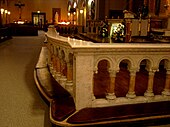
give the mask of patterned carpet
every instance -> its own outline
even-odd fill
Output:
[[[33,71],[38,58],[40,50],[44,40],[44,33],[39,31],[39,36],[21,36],[13,37],[13,39],[0,43],[0,116],[0,126],[3,127],[49,127],[52,125],[49,121],[48,107],[41,98],[36,88],[33,76]]]

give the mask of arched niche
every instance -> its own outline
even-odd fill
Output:
[[[125,97],[128,92],[129,88],[130,74],[129,69],[131,65],[131,62],[127,59],[122,60],[119,64],[119,71],[116,75],[115,84],[115,95],[118,97]]]
[[[50,48],[51,54],[54,54],[54,47],[51,43]]]
[[[108,60],[104,59],[102,60],[101,60],[98,62],[97,69],[98,70],[97,73],[94,73],[94,85],[93,90],[95,98],[105,98],[107,93],[108,93],[108,90],[110,82],[110,76],[109,72],[110,64]]]
[[[161,95],[162,91],[164,90],[166,79],[166,74],[167,70],[166,67],[167,69],[168,60],[166,59],[162,59],[159,64],[159,68],[158,71],[155,72],[154,79],[153,91],[155,95]]]
[[[68,60],[69,58],[69,62],[72,66],[73,64],[73,54],[71,53],[69,53]]]
[[[61,50],[61,72],[65,77],[67,74],[67,66],[65,58],[65,54],[64,50]]]
[[[148,84],[148,77],[149,73],[148,69],[149,71],[151,67],[151,63],[150,60],[146,59],[144,59],[140,62],[139,66],[139,70],[136,74],[135,87],[135,92],[137,96],[144,96],[145,91],[146,92]]]

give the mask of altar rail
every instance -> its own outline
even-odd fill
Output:
[[[125,104],[142,103],[154,102],[163,101],[170,101],[170,44],[147,43],[143,44],[135,43],[95,43],[88,41],[79,40],[60,36],[53,27],[49,27],[48,31],[46,34],[47,41],[46,45],[48,49],[48,58],[47,63],[50,67],[50,70],[54,77],[60,84],[60,85],[66,89],[70,92],[74,99],[77,110],[87,107],[97,107],[119,105]]]

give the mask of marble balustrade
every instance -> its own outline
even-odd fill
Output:
[[[87,41],[79,40],[67,37],[59,36],[54,27],[50,26],[46,34],[48,51],[48,63],[51,72],[57,81],[66,89],[70,92],[74,99],[77,109],[81,109],[87,107],[97,107],[117,105],[125,104],[138,103],[142,103],[159,101],[170,100],[170,44],[160,44],[156,43],[154,44],[150,43],[146,44],[138,43],[95,43]],[[109,72],[110,80],[109,84],[107,84],[108,88],[105,98],[96,98],[94,94],[94,74],[97,74],[99,70],[98,65],[101,60],[106,60],[108,63],[107,71]],[[129,87],[126,96],[122,97],[117,97],[115,93],[115,83],[116,75],[120,70],[119,66],[122,61],[126,62],[128,65],[128,69],[130,74]],[[136,73],[139,72],[140,65],[144,60],[146,65],[146,69],[148,72],[148,83],[147,88],[143,96],[137,96],[135,91]],[[159,67],[160,63],[163,63],[166,70],[166,81],[164,85],[164,89],[160,95],[154,95],[153,89],[154,83],[154,78],[155,72],[159,71]]]

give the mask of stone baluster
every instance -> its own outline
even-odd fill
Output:
[[[60,73],[60,60],[58,56],[56,59],[57,64],[56,62],[56,64],[57,66],[56,65],[57,73]]]
[[[56,71],[55,78],[58,82],[60,78],[61,77],[60,66],[60,61],[59,57],[56,57]]]
[[[73,65],[72,64],[68,62],[67,65],[67,80],[65,88],[72,94],[73,92]]]
[[[54,54],[53,61],[53,67],[55,74],[57,71],[57,59],[55,55]]]
[[[131,42],[131,22],[132,24],[131,19],[126,19],[126,31],[125,42]]]
[[[53,76],[55,75],[55,56],[56,55],[52,54],[51,59],[50,71]]]
[[[166,78],[166,80],[164,89],[165,90],[161,93],[166,96],[170,96],[170,71],[167,71]]]
[[[67,63],[67,80],[68,82],[72,82],[73,80],[73,65],[69,63]]]
[[[153,86],[154,76],[155,72],[154,71],[150,71],[149,74],[148,82],[148,86],[146,92],[145,91],[144,96],[149,97],[153,97],[154,95],[153,90]]]
[[[127,94],[126,93],[126,97],[131,98],[135,98],[136,97],[135,90],[135,83],[136,75],[136,71],[132,70],[130,70],[130,77],[129,90]]]
[[[108,100],[112,100],[116,98],[115,93],[115,83],[116,71],[110,71],[110,81],[108,93],[107,93],[106,97]]]
[[[60,85],[64,87],[65,88],[66,83],[67,79],[65,74],[64,76],[64,71],[66,67],[66,65],[64,59],[60,59],[60,66],[61,64],[60,68],[61,76],[59,80]]]

